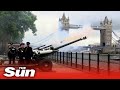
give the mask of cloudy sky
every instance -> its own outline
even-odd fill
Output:
[[[81,37],[86,36],[89,38],[83,41],[78,42],[72,45],[79,45],[81,46],[90,44],[99,43],[100,39],[100,34],[99,30],[94,30],[89,26],[92,25],[99,25],[100,21],[103,21],[106,15],[107,17],[108,15],[108,19],[112,20],[113,24],[113,28],[114,32],[116,32],[120,37],[120,11],[33,11],[31,12],[37,16],[37,19],[35,23],[36,24],[37,32],[36,31],[37,36],[34,36],[31,31],[26,32],[25,35],[25,39],[24,37],[23,42],[25,42],[30,41],[32,45],[37,46],[41,45],[42,44],[51,44],[56,45],[61,43],[59,42],[66,42],[74,40]],[[59,18],[61,18],[64,12],[67,18],[69,15],[70,20],[70,24],[82,25],[85,27],[78,29],[70,29],[69,32],[64,32],[66,31],[61,32],[59,28]]]

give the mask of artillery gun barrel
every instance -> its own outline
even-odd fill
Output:
[[[74,43],[80,41],[80,40],[84,40],[88,38],[85,36],[85,37],[78,39],[68,43],[58,47],[54,48],[54,50],[57,50],[64,47]]]
[[[40,46],[36,48],[33,49],[38,49],[45,46],[46,45],[41,45],[43,46]]]
[[[53,45],[49,45],[47,46],[39,49],[44,49],[52,46]]]
[[[34,50],[34,51],[37,55],[39,53],[43,55],[47,55],[51,53],[57,52],[58,50],[59,49],[74,43],[80,41],[80,40],[84,40],[88,38],[85,36],[85,37],[75,40],[66,44],[60,46],[52,49],[50,50],[42,50],[44,51]],[[47,46],[42,48],[42,49],[53,46],[51,45]]]
[[[40,48],[38,49],[45,47],[47,45],[43,45],[37,48]]]
[[[46,45],[43,45],[38,48],[43,47]]]

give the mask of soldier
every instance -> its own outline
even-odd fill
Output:
[[[24,49],[24,45],[26,44],[22,43],[20,45],[20,49],[19,47],[18,51],[19,63],[22,64],[24,64],[24,55],[25,57]]]
[[[32,47],[30,47],[30,42],[26,42],[26,46],[27,45],[24,50],[26,51],[24,51],[25,53],[25,59],[28,65],[31,61],[31,59],[33,55]]]
[[[8,54],[9,62],[10,65],[12,60],[13,62],[14,65],[15,63],[15,59],[17,52],[16,48],[13,46],[13,43],[10,43]]]

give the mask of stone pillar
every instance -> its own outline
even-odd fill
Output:
[[[105,30],[101,29],[103,30],[100,30],[100,45],[103,46],[110,46],[111,48],[112,42],[112,21],[109,21],[107,17],[105,17],[104,21],[100,23],[103,28],[104,26]]]

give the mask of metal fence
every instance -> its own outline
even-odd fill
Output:
[[[94,70],[98,72],[99,73],[101,71],[107,71],[108,73],[113,72],[120,72],[120,54],[99,54],[83,53],[79,53],[75,52],[77,53],[67,52],[58,52],[54,53],[47,57],[48,58],[52,60],[57,63],[65,65],[79,69],[83,70],[86,69],[90,71]]]

